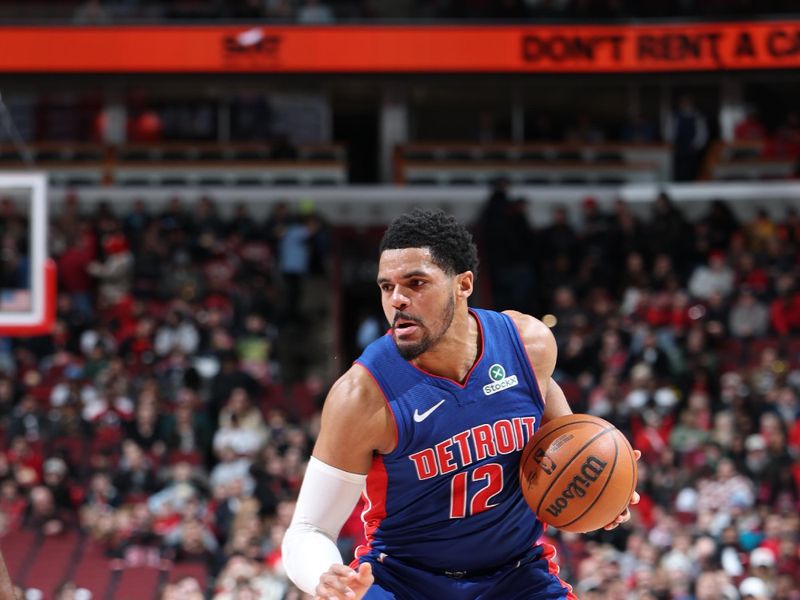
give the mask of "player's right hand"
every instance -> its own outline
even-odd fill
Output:
[[[320,576],[320,581],[316,588],[314,600],[361,600],[374,581],[371,564],[366,562],[360,565],[357,572],[346,565],[336,564],[332,565],[328,570]]]

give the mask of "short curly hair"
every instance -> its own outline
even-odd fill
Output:
[[[454,217],[441,210],[416,208],[410,212],[397,217],[385,231],[379,247],[379,253],[392,249],[417,248],[429,248],[434,263],[450,276],[470,271],[477,277],[478,265],[478,254],[476,245],[469,230]]]

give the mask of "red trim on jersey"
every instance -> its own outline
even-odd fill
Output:
[[[372,547],[374,533],[380,526],[387,513],[386,508],[386,500],[388,484],[388,477],[382,455],[376,454],[373,458],[372,464],[367,476],[366,488],[362,495],[365,502],[365,508],[361,517],[363,523],[366,540],[366,544],[360,545],[355,549],[355,557],[350,566],[356,570],[359,558],[369,553]]]
[[[549,573],[555,576],[560,581],[562,585],[567,591],[566,600],[578,600],[577,596],[573,594],[572,587],[558,576],[560,569],[559,565],[554,562],[557,553],[555,547],[550,544],[542,543],[541,546],[543,550],[542,558],[548,562],[548,569]]]
[[[463,389],[466,387],[472,374],[484,356],[485,344],[485,339],[483,326],[480,319],[476,313],[469,308],[469,313],[474,317],[478,325],[480,336],[480,341],[481,345],[479,354],[465,378],[463,384],[451,378],[438,375],[429,372],[419,367],[412,362],[408,362],[412,367],[425,374],[425,375],[450,382],[458,386]]]

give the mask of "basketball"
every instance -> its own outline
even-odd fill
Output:
[[[624,511],[635,489],[637,478],[637,465],[631,445],[621,431],[606,420],[587,414],[574,414],[556,418],[543,425],[527,443],[522,454],[519,473],[522,492],[528,504],[541,521],[565,531],[582,533],[599,529],[610,523]]]

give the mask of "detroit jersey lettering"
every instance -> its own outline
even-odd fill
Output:
[[[435,570],[464,571],[504,565],[525,554],[540,537],[543,528],[522,498],[517,475],[521,450],[540,425],[544,404],[517,328],[508,316],[493,311],[470,309],[480,325],[482,347],[478,359],[463,384],[422,371],[401,357],[389,334],[371,344],[357,361],[371,373],[383,392],[396,422],[398,442],[392,453],[375,455],[367,480],[364,520],[368,545],[357,548],[356,557],[384,554]]]

